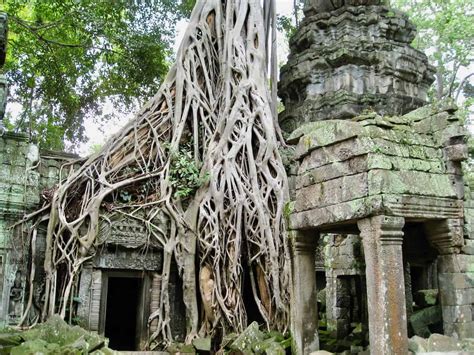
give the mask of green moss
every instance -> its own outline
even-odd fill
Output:
[[[283,211],[284,217],[288,219],[290,217],[294,210],[295,206],[295,201],[289,201],[284,205],[284,209]]]

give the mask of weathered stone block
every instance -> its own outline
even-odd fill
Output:
[[[469,273],[474,275],[474,255],[466,255],[460,254],[458,255],[442,255],[438,257],[438,269],[439,273]]]
[[[376,196],[372,197],[364,198],[341,203],[337,205],[331,205],[323,208],[294,213],[290,217],[290,229],[304,229],[332,224],[342,221],[355,221],[361,218],[366,217],[372,214],[377,214],[382,212],[382,200],[381,196]]]
[[[414,352],[415,354],[417,353],[426,352],[428,348],[428,340],[416,335],[409,339],[408,344],[408,350]]]
[[[310,170],[331,163],[344,161],[353,157],[366,154],[373,150],[374,144],[370,138],[364,137],[357,137],[359,138],[352,139],[328,146],[323,147],[312,151],[301,163],[299,172]],[[300,140],[304,141],[305,137]],[[295,156],[298,160],[298,155]]]
[[[316,184],[297,190],[296,197],[295,211],[298,212],[329,205],[353,200],[364,197],[368,195],[367,180],[367,173],[357,174],[358,175],[346,176],[317,184]],[[349,186],[352,188],[347,188]]]
[[[473,321],[472,314],[472,305],[452,306],[445,306],[444,304],[442,308],[443,320],[446,323],[464,323]]]
[[[330,180],[347,175],[353,175],[367,171],[367,156],[362,155],[340,162],[331,163],[308,171],[300,170],[299,174],[297,177],[297,189],[310,185]]]
[[[463,254],[474,255],[474,240],[472,239],[465,239],[465,245],[462,249]]]
[[[459,273],[446,273],[439,269],[438,280],[439,278],[440,287],[443,289],[449,289],[451,288],[456,289],[470,289],[474,288],[474,272]],[[438,266],[439,268],[439,263]]]
[[[428,337],[431,333],[427,326],[442,322],[442,315],[440,306],[433,306],[421,310],[415,313],[411,316],[409,320],[415,334],[422,337]]]
[[[461,288],[447,287],[443,287],[442,291],[440,294],[441,305],[445,306],[468,305],[474,304],[474,288]]]
[[[426,290],[420,290],[414,293],[413,298],[417,305],[424,307],[436,305],[438,300],[438,289],[428,289]]]
[[[471,338],[473,338],[472,337],[474,333],[474,322],[458,323],[446,323],[446,321],[443,325],[443,329],[446,335],[453,336],[460,339]]]
[[[434,174],[416,171],[400,171],[378,170],[369,170],[368,177],[368,186],[370,195],[375,195],[383,193],[396,194],[408,194],[428,196],[457,198],[456,192],[453,188],[449,176],[442,174]]]
[[[449,125],[444,129],[440,131],[433,134],[433,139],[441,145],[448,145],[450,141],[450,139],[455,138],[460,138],[464,137],[468,134],[465,128],[459,125]]]
[[[445,148],[446,158],[451,161],[457,161],[455,162],[467,160],[468,156],[468,152],[467,145],[463,144],[459,144],[455,145],[449,146]]]
[[[293,131],[290,135],[287,140],[290,143],[295,143],[299,141],[299,144],[302,144],[300,152],[304,154],[306,150],[305,147],[316,148],[334,144],[354,137],[358,135],[363,131],[363,127],[356,122],[353,122],[345,120],[333,120],[329,121],[323,121],[306,123]],[[304,135],[304,141],[300,140]]]
[[[444,335],[438,334],[434,334],[429,337],[428,343],[428,352],[436,352],[457,351],[462,350],[460,342],[450,337]]]

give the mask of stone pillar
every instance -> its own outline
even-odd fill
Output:
[[[371,354],[402,355],[408,354],[407,324],[405,298],[405,289],[402,250],[404,218],[387,216],[376,216],[358,221],[363,243],[365,256],[369,321],[370,348]]]
[[[472,338],[474,334],[474,255],[452,254],[450,255],[440,255],[438,258],[438,273],[440,301],[442,310],[444,334],[458,338]]]
[[[459,338],[469,338],[473,336],[474,332],[474,255],[461,254],[464,245],[463,226],[462,220],[458,219],[448,219],[440,221],[434,221],[427,224],[426,229],[429,241],[435,246],[440,254],[437,260],[438,268],[438,283],[443,319],[443,329],[445,334]]]
[[[291,308],[291,329],[293,340],[293,354],[307,354],[319,349],[317,298],[315,264],[315,253],[317,242],[319,235],[314,234],[310,235],[299,231],[293,231],[290,235],[292,246],[292,279],[293,283],[292,287]]]

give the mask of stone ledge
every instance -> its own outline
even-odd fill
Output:
[[[399,195],[384,194],[380,195],[376,195],[345,202],[293,213],[290,217],[290,229],[303,229],[319,228],[328,229],[346,224],[353,224],[359,219],[375,215],[383,214],[420,220],[463,218],[463,214],[462,201],[453,199],[407,195]]]

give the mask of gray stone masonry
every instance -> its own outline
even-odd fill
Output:
[[[317,241],[319,236],[297,232],[290,233],[290,240],[292,247],[292,263],[293,285],[291,292],[291,330],[293,342],[293,352],[298,355],[308,354],[315,350],[319,350],[318,323],[318,315],[316,297],[315,260],[315,253]]]
[[[369,325],[370,347],[372,354],[406,354],[408,349],[406,309],[405,304],[405,288],[403,272],[403,265],[402,248],[404,219],[400,217],[382,216],[369,217],[358,222],[364,247],[366,266],[367,290],[368,304],[370,308],[369,313]]]
[[[472,236],[474,209],[469,186],[465,187],[462,163],[467,158],[466,131],[456,112],[457,108],[448,101],[425,106],[426,93],[433,80],[433,67],[428,63],[426,55],[410,47],[416,30],[405,14],[388,8],[385,1],[371,0],[306,0],[305,18],[290,43],[291,51],[288,62],[282,70],[279,91],[285,105],[285,111],[278,117],[289,144],[294,145],[294,157],[290,169],[291,200],[286,209],[289,214],[289,227],[295,234],[346,233],[361,233],[365,259],[371,354],[406,354],[408,350],[405,284],[405,274],[402,253],[404,239],[403,224],[422,228],[433,251],[439,277],[437,284],[445,333],[462,339],[474,335],[472,288],[474,240]],[[305,342],[302,334],[311,334],[310,323],[293,324],[296,351],[301,353]],[[312,258],[301,251],[293,259],[294,265],[305,265]],[[292,302],[293,316],[305,313],[302,303]],[[311,292],[301,283],[295,286],[294,294]],[[299,275],[311,287],[315,275]],[[334,300],[327,299],[327,304],[334,304]],[[335,308],[340,315],[346,311]],[[327,298],[334,297],[330,289]]]
[[[40,151],[37,146],[29,141],[27,135],[7,132],[3,132],[0,136],[0,268],[0,293],[1,297],[0,308],[0,325],[15,324],[18,320],[22,312],[25,299],[26,263],[29,245],[26,239],[10,227],[23,218],[25,214],[33,211],[41,206],[44,189],[50,189],[57,184],[59,177],[59,167],[65,162],[78,156],[69,154],[47,151]],[[36,245],[41,248],[41,237],[39,236]],[[42,271],[38,269],[36,274],[40,275]],[[38,266],[42,265],[38,257]]]
[[[398,115],[406,113],[425,104],[427,91],[434,79],[434,69],[428,62],[426,55],[410,46],[417,31],[405,14],[385,6],[383,1],[354,1],[308,1],[305,10],[306,17],[289,43],[291,51],[287,64],[282,68],[279,92],[285,103],[286,110],[280,115],[280,122],[283,130],[289,133],[304,122],[333,119],[349,119],[360,114],[366,109],[370,108],[383,115]]]
[[[351,120],[337,120],[310,123],[302,126],[291,134],[289,141],[296,144],[295,158],[300,162],[295,182],[295,201],[290,223],[292,229],[322,228],[376,214],[387,214],[413,218],[437,219],[445,218],[462,220],[464,212],[463,208],[464,186],[462,178],[455,169],[468,154],[463,145],[456,142],[463,140],[466,132],[451,105],[424,107],[407,115],[399,117],[382,117],[374,113],[356,117]],[[460,249],[465,246],[462,233],[453,247]],[[448,152],[455,149],[459,152],[454,160],[449,160]],[[431,133],[420,133],[418,127],[431,126]],[[447,114],[444,123],[438,123],[436,117],[443,113]]]

